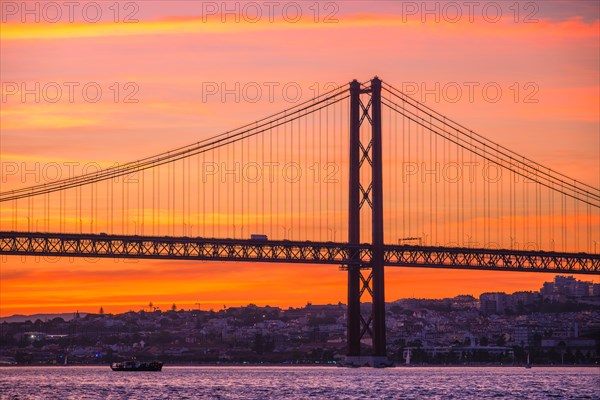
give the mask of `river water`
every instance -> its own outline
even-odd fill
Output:
[[[529,369],[518,367],[404,367],[382,369],[355,369],[328,367],[230,367],[187,367],[165,366],[162,372],[112,372],[109,367],[74,367],[0,367],[0,399],[229,399],[465,399],[600,399],[600,368],[554,367],[536,367]]]

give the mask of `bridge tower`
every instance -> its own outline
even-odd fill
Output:
[[[350,365],[368,365],[378,367],[388,365],[386,346],[385,301],[384,292],[384,261],[383,206],[381,96],[381,80],[376,77],[370,81],[370,87],[362,87],[356,79],[350,83],[350,137],[349,210],[348,220],[349,226],[349,244],[360,244],[361,210],[366,207],[370,212],[371,222],[371,253],[370,263],[362,264],[358,250],[352,254],[348,266],[347,353],[346,363]],[[365,318],[361,312],[361,297],[367,291],[372,299],[372,307],[370,315]],[[373,346],[372,355],[361,355],[361,339],[367,334],[371,337]],[[370,174],[362,174],[370,177],[367,182],[361,182],[361,170],[370,168]],[[361,138],[361,125],[367,122],[372,127],[366,136],[364,130]],[[362,100],[368,97],[368,103]]]

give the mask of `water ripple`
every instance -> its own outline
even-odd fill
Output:
[[[133,399],[221,399],[225,400],[246,399],[379,399],[445,399],[467,400],[504,399],[589,399],[600,400],[600,368],[561,368],[547,367],[530,369],[506,367],[466,368],[421,367],[381,369],[355,369],[315,367],[177,367],[166,366],[161,373],[144,372],[132,373],[113,372],[107,367],[6,367],[0,369],[0,400],[51,399]]]

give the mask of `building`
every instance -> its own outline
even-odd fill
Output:
[[[571,276],[556,276],[553,282],[546,282],[540,290],[541,295],[544,299],[548,299],[552,301],[564,301],[568,298],[578,298],[596,296],[600,296],[600,284],[596,284],[588,281],[580,281]]]
[[[507,294],[502,292],[488,292],[480,295],[480,311],[486,314],[503,314],[509,306],[508,301],[509,298]]]

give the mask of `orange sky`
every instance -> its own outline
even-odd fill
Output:
[[[1,60],[0,147],[3,191],[43,182],[48,176],[25,172],[51,165],[74,165],[77,173],[86,162],[104,166],[126,162],[206,138],[296,104],[285,99],[284,85],[300,88],[302,101],[324,92],[328,84],[370,79],[374,74],[398,88],[412,90],[413,97],[474,130],[549,167],[596,187],[600,186],[599,16],[596,2],[536,2],[537,9],[522,8],[518,16],[502,2],[502,19],[492,23],[477,9],[471,22],[466,13],[456,22],[440,8],[439,22],[421,10],[402,9],[402,2],[321,2],[318,17],[308,3],[301,3],[302,17],[294,23],[276,11],[271,21],[265,4],[260,2],[262,17],[252,22],[251,10],[240,11],[238,17],[202,7],[202,2],[138,2],[121,9],[117,19],[107,3],[101,5],[99,22],[92,23],[76,9],[72,23],[65,8],[59,21],[52,23],[52,10],[40,10],[39,20],[2,4],[0,39]],[[0,317],[17,313],[95,311],[102,305],[108,313],[141,308],[150,301],[167,308],[173,303],[188,308],[257,303],[283,306],[345,301],[345,275],[334,267],[316,266],[136,261],[43,260],[3,257],[0,261]],[[388,268],[386,300],[404,297],[439,297],[495,291],[537,290],[542,282],[552,280],[553,275]],[[207,94],[207,87],[233,88],[237,85],[260,87],[263,94],[253,103],[221,93]],[[503,90],[498,102],[487,101],[481,88],[492,83]],[[462,96],[453,102],[440,91],[449,84],[463,88]],[[81,88],[92,85],[103,92],[97,103],[86,98]],[[7,230],[13,206],[0,205],[0,221]],[[339,209],[331,212],[341,230],[345,219]],[[474,84],[476,88],[471,100],[466,89]],[[138,229],[139,222],[129,222],[129,229]],[[62,89],[62,96],[56,99],[55,87]],[[69,99],[69,85],[74,85],[73,98]],[[295,222],[297,231],[303,222],[303,216]],[[344,190],[343,181],[331,191]],[[276,87],[270,99],[268,85]],[[123,23],[127,16],[138,22]],[[524,22],[529,14],[537,21]]]

